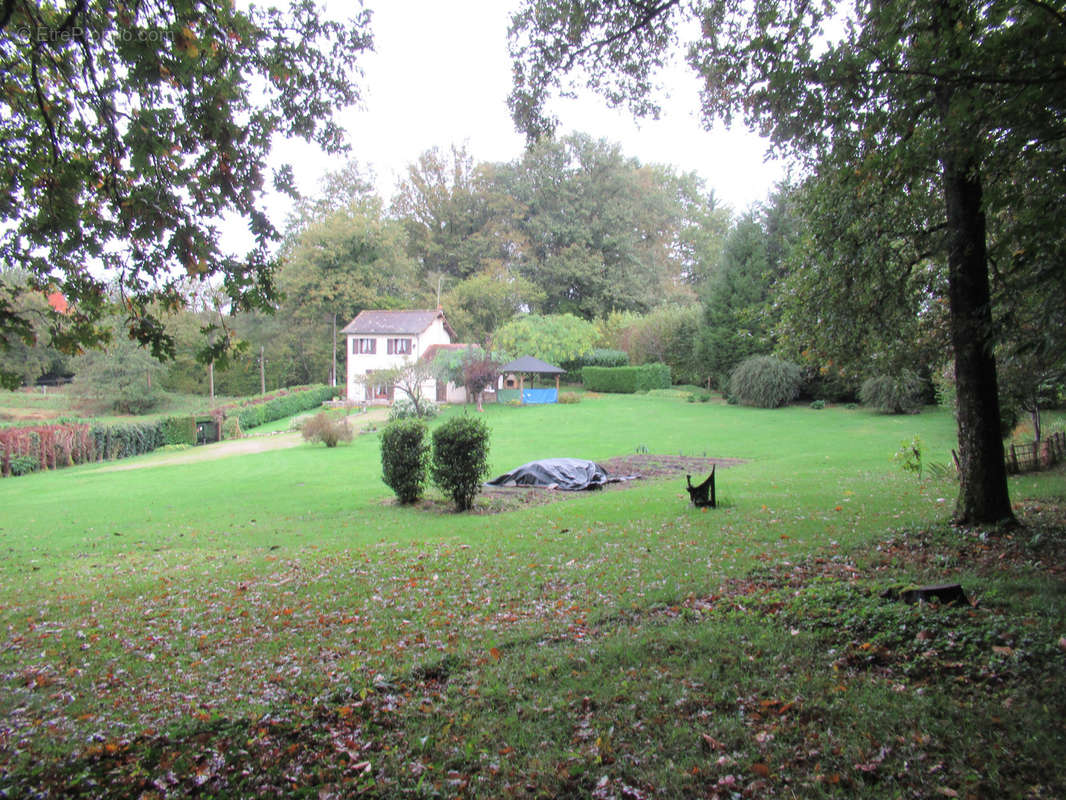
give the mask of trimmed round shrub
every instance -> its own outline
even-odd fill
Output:
[[[803,374],[799,366],[772,356],[753,356],[741,362],[731,374],[729,382],[730,397],[736,399],[740,404],[763,408],[776,408],[786,405],[798,396]]]
[[[489,438],[488,428],[482,420],[466,415],[447,420],[433,432],[432,441],[431,477],[435,485],[455,502],[457,511],[469,511],[488,473],[487,459]]]
[[[924,388],[922,381],[914,372],[906,370],[898,376],[880,375],[866,379],[860,387],[859,396],[863,405],[876,408],[883,413],[890,414],[916,413],[921,410]]]
[[[418,501],[423,495],[427,479],[428,445],[426,441],[426,424],[417,418],[411,417],[390,422],[381,432],[381,457],[384,482],[392,489],[402,505]]]
[[[435,418],[439,413],[439,406],[433,401],[426,399],[421,400],[421,415],[416,414],[413,401],[408,396],[401,396],[396,398],[390,408],[388,418],[388,422],[409,418],[419,418],[427,420]]]
[[[326,412],[321,412],[303,422],[300,429],[302,437],[307,441],[324,443],[328,449],[335,447],[342,441],[347,442],[352,441],[353,433],[346,417],[333,415]]]

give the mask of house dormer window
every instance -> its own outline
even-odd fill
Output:
[[[411,354],[412,350],[412,340],[409,338],[389,338],[387,341],[387,354],[406,355]]]
[[[353,338],[353,354],[376,354],[376,338]]]

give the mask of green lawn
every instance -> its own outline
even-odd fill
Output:
[[[739,458],[746,463],[718,472],[720,510],[702,511],[689,506],[682,475],[495,514],[457,515],[395,506],[381,479],[376,434],[332,450],[309,445],[187,465],[151,466],[158,456],[142,456],[143,469],[114,471],[97,464],[0,482],[0,710],[0,790],[125,796],[369,793],[378,796],[588,796],[771,795],[960,796],[1057,796],[1066,786],[1051,766],[1066,755],[1060,724],[1063,705],[1061,528],[1062,472],[1016,479],[1011,487],[1031,526],[1015,540],[948,529],[955,489],[948,481],[918,481],[890,462],[901,442],[920,435],[927,462],[949,463],[954,421],[941,410],[897,418],[841,408],[764,411],[662,398],[606,396],[572,405],[486,408],[493,474],[541,457],[607,458],[635,453]],[[879,599],[888,585],[958,579],[984,601],[974,609],[931,611]]]

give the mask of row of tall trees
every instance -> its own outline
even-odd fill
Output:
[[[375,195],[372,178],[354,162],[325,178],[318,193],[297,202],[284,230],[277,269],[272,275],[273,313],[256,312],[226,317],[231,301],[218,283],[193,277],[174,284],[183,301],[166,307],[148,305],[172,351],[161,385],[169,389],[207,393],[210,375],[203,356],[205,341],[213,352],[227,351],[231,357],[214,362],[214,388],[217,393],[245,393],[284,384],[329,381],[346,366],[344,350],[336,351],[338,330],[364,308],[444,307],[461,340],[483,344],[518,314],[570,315],[589,321],[615,313],[640,314],[669,303],[691,304],[715,267],[731,217],[696,176],[635,160],[610,143],[578,134],[539,145],[510,163],[475,163],[464,149],[430,150],[413,163],[390,203]],[[22,370],[18,378],[32,380],[46,365]],[[111,298],[121,307],[122,287],[113,285]],[[125,335],[112,324],[106,338]],[[66,363],[68,373],[84,362]]]
[[[362,310],[443,306],[461,341],[483,344],[519,314],[573,315],[589,322],[615,312],[643,313],[666,303],[694,303],[713,268],[730,225],[730,214],[696,176],[627,158],[617,145],[578,134],[541,144],[510,163],[476,163],[463,148],[427,151],[411,167],[389,204],[374,194],[370,177],[354,163],[325,179],[318,196],[299,202],[288,224],[275,281],[281,295],[274,316],[256,315],[230,322],[239,337],[249,342],[249,350],[217,378],[224,388],[239,366],[258,358],[262,344],[271,379],[293,382],[330,381],[335,332]],[[343,348],[336,355],[337,370],[344,371]]]

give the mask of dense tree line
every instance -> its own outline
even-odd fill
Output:
[[[390,202],[374,195],[371,178],[354,163],[325,178],[318,193],[297,203],[286,227],[272,281],[277,296],[270,309],[226,317],[231,304],[222,286],[192,277],[174,285],[182,304],[150,306],[174,352],[157,383],[165,389],[208,393],[239,394],[290,384],[330,381],[346,364],[342,346],[335,355],[335,332],[363,309],[443,306],[462,341],[485,343],[518,314],[572,315],[589,323],[612,314],[643,314],[665,304],[692,307],[716,264],[731,218],[698,177],[626,157],[617,145],[577,134],[536,148],[510,163],[475,163],[462,148],[427,151],[412,166]],[[203,357],[205,336],[210,350],[232,353],[210,371]],[[40,358],[20,376],[30,382],[45,370]],[[122,287],[113,286],[111,298],[119,308]],[[111,322],[112,337],[122,335]]]

